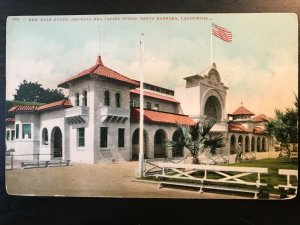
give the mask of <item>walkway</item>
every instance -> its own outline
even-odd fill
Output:
[[[205,193],[200,194],[196,191],[183,190],[166,188],[158,189],[158,184],[144,183],[132,181],[135,177],[135,170],[138,166],[138,162],[118,162],[116,163],[111,163],[91,165],[76,164],[72,166],[66,167],[31,169],[24,170],[20,169],[10,170],[6,171],[6,180],[8,193],[16,195],[28,195],[51,196],[57,195],[62,196],[88,196],[95,197],[99,196],[108,197],[125,197],[148,198],[188,198],[211,199],[240,199],[245,197],[227,194]]]

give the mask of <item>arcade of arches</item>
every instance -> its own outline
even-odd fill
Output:
[[[230,153],[233,154],[236,152],[237,147],[238,143],[241,143],[243,151],[244,152],[261,152],[268,151],[267,147],[268,145],[268,141],[267,137],[263,136],[255,135],[247,135],[235,134],[231,134],[230,137]]]
[[[163,158],[170,157],[169,153],[167,152],[169,151],[168,147],[166,147],[165,141],[168,140],[166,130],[162,129],[158,129],[153,132],[154,131],[150,132],[151,131],[146,129],[148,128],[144,129],[144,157],[145,159],[152,158]],[[132,150],[131,159],[134,160],[138,160],[139,156],[139,128],[138,128],[136,129],[135,129],[132,135]],[[175,130],[173,127],[171,134],[172,132],[172,140],[174,141],[179,140],[180,136],[180,134],[179,130]],[[183,154],[183,149],[178,149],[176,152],[175,149],[171,149],[172,151],[172,157],[182,156]]]

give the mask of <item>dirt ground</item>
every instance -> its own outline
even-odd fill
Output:
[[[164,188],[158,189],[158,184],[138,182],[134,181],[135,175],[135,170],[138,166],[138,162],[118,162],[116,163],[107,163],[91,165],[81,164],[76,164],[66,167],[38,168],[32,169],[15,169],[6,171],[6,185],[8,194],[17,195],[57,196],[73,196],[96,197],[119,197],[150,198],[180,198],[203,199],[238,199],[249,198],[236,195],[205,192],[201,194],[196,190],[186,190],[170,188]]]

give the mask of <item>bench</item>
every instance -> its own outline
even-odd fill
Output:
[[[219,166],[217,165],[205,165],[183,164],[163,163],[159,163],[158,166],[160,166],[163,170],[161,175],[157,175],[156,177],[159,181],[159,188],[161,188],[165,185],[169,185],[191,187],[196,187],[200,189],[199,192],[202,193],[204,189],[215,189],[227,191],[232,191],[249,193],[253,193],[256,199],[259,192],[260,186],[266,186],[267,184],[261,182],[260,175],[263,173],[268,173],[268,168],[246,167]],[[256,181],[248,181],[241,179],[252,174],[256,174]],[[250,186],[255,188],[246,188]]]
[[[43,168],[47,167],[48,163],[48,161],[28,161],[26,162],[21,162],[21,168],[24,169],[39,168]]]
[[[48,164],[49,167],[56,167],[65,166],[69,166],[70,160],[69,160],[53,159],[49,161]]]
[[[70,162],[70,160],[53,159],[49,161],[31,161],[21,162],[21,168],[24,169],[39,168],[52,167],[65,166],[69,166]]]
[[[283,185],[279,184],[281,185],[274,186],[275,189],[284,188],[284,190],[295,189],[295,195],[289,196],[289,198],[294,198],[292,197],[296,196],[297,192],[297,186],[292,185],[290,182],[290,178],[291,176],[295,176],[297,179],[298,181],[298,170],[284,169],[279,169],[278,172],[279,175],[283,175],[287,177],[287,183]]]

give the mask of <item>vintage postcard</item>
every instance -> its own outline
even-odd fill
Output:
[[[49,16],[12,16],[7,18],[6,51],[6,186],[9,195],[114,197],[133,198],[245,199],[285,199],[295,197],[297,193],[298,175],[298,24],[296,15],[289,13],[263,13],[259,14],[149,14]]]

